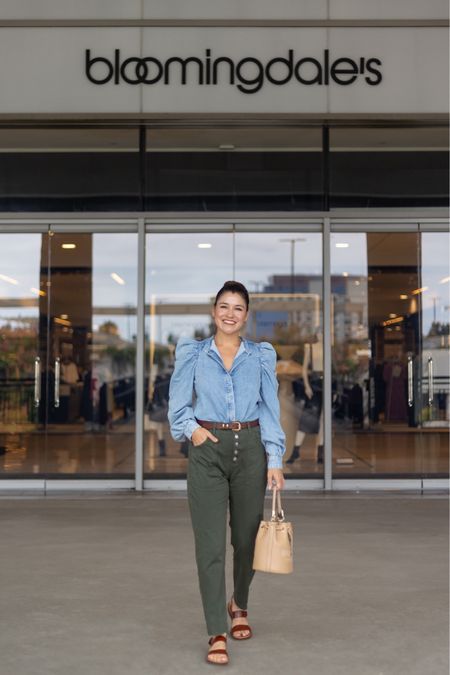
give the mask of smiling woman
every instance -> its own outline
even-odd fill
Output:
[[[227,281],[217,293],[212,311],[216,334],[201,341],[189,339],[180,340],[177,346],[175,366],[169,389],[169,421],[172,435],[177,441],[189,440],[188,498],[196,544],[196,557],[203,605],[208,632],[211,637],[207,661],[222,664],[229,659],[223,647],[226,642],[227,620],[225,582],[225,548],[226,520],[228,505],[230,510],[231,539],[234,550],[234,590],[228,608],[232,621],[231,635],[236,639],[248,639],[253,635],[246,618],[249,587],[254,573],[252,565],[256,533],[263,514],[265,486],[283,488],[282,458],[285,448],[285,438],[280,422],[280,410],[277,395],[278,386],[275,372],[276,356],[274,348],[267,342],[258,343],[242,338],[240,334],[248,319],[249,297],[247,289],[238,281]]]

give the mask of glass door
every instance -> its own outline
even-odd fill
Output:
[[[331,234],[332,347],[333,469],[335,477],[415,477],[423,474],[423,459],[421,429],[421,309],[424,290],[419,267],[419,233],[412,228],[410,232],[345,232]]]
[[[443,477],[449,475],[448,436],[450,421],[450,343],[448,313],[450,304],[449,235],[443,232],[417,232],[393,232],[341,233],[332,235],[331,251],[333,389],[333,469],[335,476],[384,477]]]
[[[324,466],[323,381],[322,260],[322,234],[318,232],[284,232],[280,229],[274,232],[236,232],[235,239],[236,277],[251,289],[250,318],[247,325],[247,336],[256,342],[267,341],[273,344],[277,355],[278,396],[280,407],[280,417],[286,440],[286,452],[283,459],[285,475],[291,478],[322,477]]]
[[[213,329],[211,313],[212,301],[226,279],[233,279],[233,236],[231,232],[208,232],[202,233],[150,233],[146,235],[147,254],[146,285],[146,363],[144,437],[144,478],[184,478],[187,470],[188,442],[174,442],[171,436],[167,419],[167,409],[170,378],[173,371],[176,344],[180,338],[204,339],[212,334]]]
[[[41,260],[42,234],[26,234],[2,233],[0,237],[0,477],[35,477],[44,471],[45,459],[45,402],[46,326],[43,318],[48,299],[47,277],[42,272]]]
[[[89,233],[52,232],[44,236],[41,256],[43,268],[48,270],[48,280],[51,290],[48,312],[41,320],[47,326],[48,358],[46,373],[47,440],[46,473],[48,477],[128,477],[134,476],[135,452],[135,367],[137,276],[137,235],[133,233]]]
[[[186,476],[188,444],[175,442],[171,437],[167,421],[167,403],[170,378],[173,371],[175,346],[182,336],[201,340],[213,334],[211,310],[216,293],[227,279],[235,279],[245,284],[250,293],[250,315],[244,336],[255,341],[270,341],[276,349],[281,420],[286,436],[285,470],[292,476],[321,476],[323,472],[323,424],[322,401],[323,363],[322,319],[322,235],[318,232],[285,233],[279,229],[273,232],[218,232],[148,233],[147,238],[146,314],[146,391],[144,473],[146,478],[178,478]]]
[[[137,275],[137,234],[63,233],[0,234],[0,464],[2,477],[133,477],[135,462],[135,367]]]
[[[422,425],[423,453],[423,471],[425,477],[442,477],[448,475],[449,467],[450,389],[450,332],[449,328],[450,286],[449,252],[450,248],[450,235],[446,232],[424,232],[420,234],[421,242],[421,288],[420,299],[421,321],[420,325],[422,354],[421,361],[420,393],[421,399],[420,413]]]

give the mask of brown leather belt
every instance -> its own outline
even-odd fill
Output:
[[[236,421],[225,423],[221,422],[217,422],[207,421],[197,419],[197,421],[200,425],[206,429],[211,430],[211,429],[226,430],[239,431],[242,429],[248,428],[255,427],[259,426],[259,419],[247,422],[242,422]]]

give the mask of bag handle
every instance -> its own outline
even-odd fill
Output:
[[[272,512],[271,521],[276,522],[284,522],[285,518],[284,512],[281,505],[281,500],[280,491],[275,487],[273,487],[272,506]]]

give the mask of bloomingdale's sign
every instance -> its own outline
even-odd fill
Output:
[[[370,86],[378,85],[382,82],[381,63],[379,58],[362,56],[356,59],[347,57],[332,58],[329,49],[324,49],[320,59],[309,56],[299,56],[294,49],[289,49],[282,55],[276,56],[264,62],[254,57],[246,57],[237,61],[227,56],[215,56],[212,49],[206,49],[203,56],[173,57],[162,60],[154,56],[121,58],[120,49],[115,49],[112,58],[95,55],[88,48],[85,52],[85,75],[94,85],[102,85],[112,82],[117,86],[122,82],[132,85],[142,84],[151,85],[159,83],[169,86],[174,84],[208,86],[222,84],[234,85],[241,93],[252,94],[262,89],[266,83],[281,86],[293,82],[308,86],[313,85],[328,86],[331,82],[344,86],[350,85],[360,78]]]

